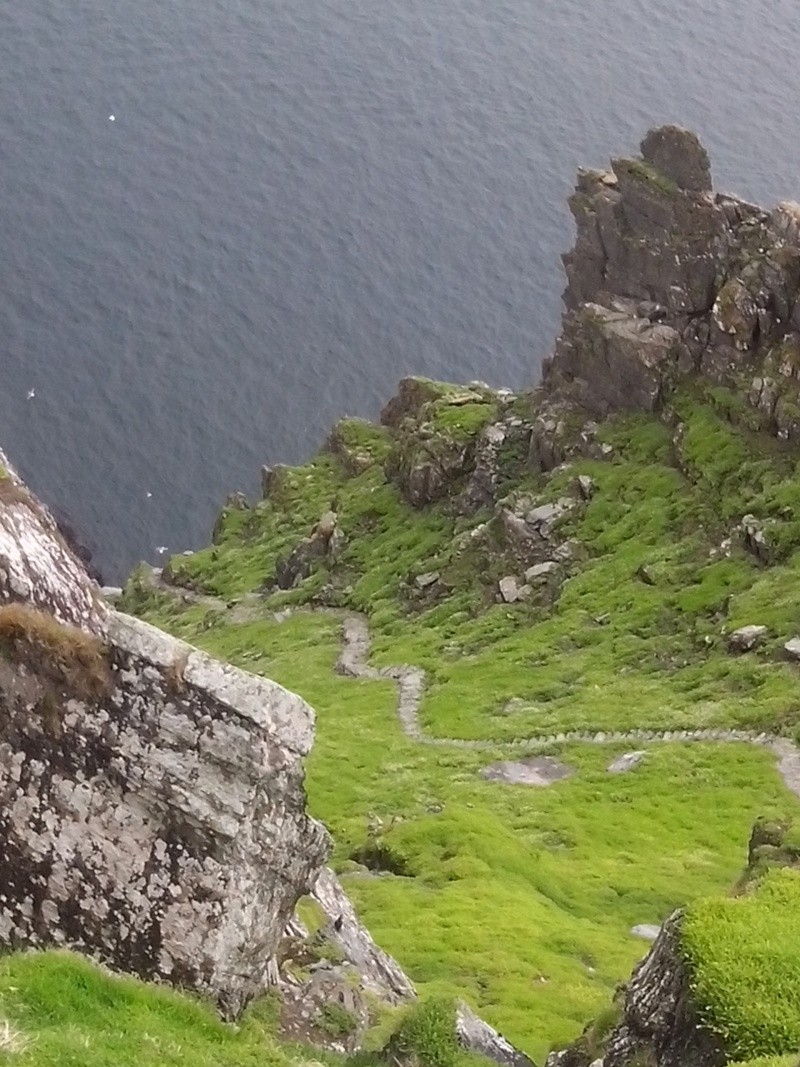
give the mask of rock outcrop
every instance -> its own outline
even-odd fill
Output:
[[[416,996],[415,988],[398,963],[378,946],[359,920],[351,903],[335,874],[327,868],[320,873],[311,895],[327,919],[323,932],[325,937],[338,951],[355,974],[366,992],[392,1006],[412,1001]],[[458,1003],[456,1011],[456,1035],[460,1045],[468,1051],[483,1055],[504,1067],[533,1067],[532,1061],[487,1023],[476,1015],[465,1003]],[[289,938],[306,933],[295,918],[287,932]]]
[[[680,948],[682,912],[672,914],[660,929],[649,953],[636,968],[618,1003],[619,1019],[608,1034],[598,1035],[594,1024],[589,1025],[582,1036],[569,1048],[549,1055],[546,1067],[589,1067],[596,1059],[605,1067],[633,1067],[640,1064],[652,1064],[656,1067],[719,1067],[726,1062],[725,1053],[715,1036],[702,1024],[692,998],[688,972]]]
[[[676,912],[665,922],[651,950],[634,972],[626,990],[621,1020],[609,1038],[604,1058],[604,1067],[622,1067],[641,1062],[654,1063],[661,1067],[715,1067],[725,1062],[726,1057],[716,1038],[702,1024],[691,996],[688,972],[680,951],[680,934],[681,912]]]
[[[392,431],[392,446],[385,463],[387,475],[396,484],[409,504],[418,508],[436,502],[450,493],[476,470],[476,435],[496,411],[497,394],[487,387],[477,384],[460,390],[421,378],[406,378],[401,381],[397,396],[392,398],[381,413],[381,422]]]
[[[762,417],[765,427],[785,440],[800,437],[797,355],[800,351],[800,205],[784,202],[769,213],[734,197],[712,192],[707,154],[694,134],[671,125],[651,131],[642,142],[640,158],[612,160],[611,170],[581,170],[570,205],[577,227],[576,245],[563,257],[569,285],[564,296],[567,311],[553,357],[544,365],[540,419],[551,409],[557,416],[565,400],[598,417],[618,411],[653,411],[663,407],[675,382],[696,372],[713,382],[735,388]]]
[[[274,683],[220,663],[143,622],[109,610],[42,506],[6,466],[0,489],[0,942],[11,949],[62,943],[80,948],[125,971],[195,989],[213,997],[226,1017],[232,1017],[276,975],[275,958],[284,928],[299,896],[313,886],[328,850],[327,832],[306,814],[302,762],[313,741],[313,712],[300,698]]]

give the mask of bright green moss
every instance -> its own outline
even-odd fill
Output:
[[[733,898],[715,898],[697,902],[688,908],[683,926],[682,942],[690,966],[692,987],[705,1023],[718,1034],[732,1057],[742,1059],[790,1054],[800,1048],[800,873],[781,868],[767,873],[758,888],[750,895]]]
[[[331,435],[346,448],[374,462],[382,462],[388,453],[390,446],[390,440],[388,430],[384,427],[364,419],[351,417],[338,420]]]
[[[730,1067],[796,1067],[800,1058],[796,1052],[795,1054],[782,1056],[768,1056],[752,1059],[745,1061],[739,1061],[730,1065]]]
[[[431,420],[434,429],[454,439],[467,440],[475,437],[496,413],[497,405],[490,402],[473,402],[455,405],[444,401],[434,405]]]

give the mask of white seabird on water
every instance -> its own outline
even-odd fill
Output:
[[[110,115],[109,116],[109,121],[114,122],[115,120],[115,116],[116,115],[112,114]]]
[[[35,396],[35,390],[32,388],[28,390],[27,395],[27,399],[33,399]]]
[[[153,495],[151,491],[147,491],[146,494],[147,499],[152,498],[152,494]]]

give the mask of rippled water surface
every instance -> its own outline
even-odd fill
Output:
[[[800,6],[793,0],[316,0],[0,0],[0,441],[38,492],[76,525],[110,580],[163,544],[175,550],[204,543],[221,498],[237,486],[255,492],[260,464],[308,457],[337,415],[374,415],[404,372],[519,387],[534,380],[557,326],[562,279],[558,258],[572,238],[565,202],[577,166],[633,149],[649,124],[670,119],[697,128],[711,151],[718,185],[762,201],[800,197]]]

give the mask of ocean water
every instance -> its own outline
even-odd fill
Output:
[[[796,0],[294,0],[69,0],[0,0],[0,441],[35,490],[76,528],[109,582],[118,580],[139,559],[201,545],[228,490],[256,491],[260,464],[304,459],[319,445],[332,421],[344,413],[374,416],[406,372],[517,387],[533,383],[557,328],[563,284],[559,256],[573,238],[565,203],[577,168],[635,148],[648,126],[674,120],[697,129],[710,149],[718,186],[764,203],[800,196],[800,6]]]

